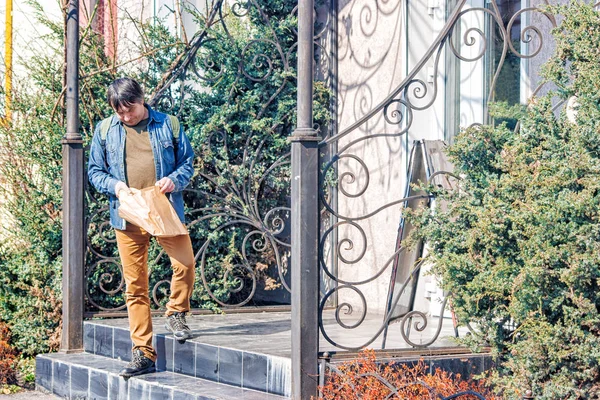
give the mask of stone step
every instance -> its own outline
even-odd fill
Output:
[[[171,372],[225,384],[282,396],[291,396],[291,359],[257,351],[251,351],[242,344],[246,338],[233,335],[221,334],[227,346],[213,343],[209,344],[202,341],[209,334],[194,325],[199,323],[192,318],[189,322],[193,333],[200,332],[196,337],[181,343],[164,329],[164,318],[154,318],[154,330],[153,345],[158,354],[157,370]],[[110,320],[93,320],[84,322],[84,349],[88,353],[123,361],[130,361],[132,344],[130,338],[129,329],[116,325],[120,321]],[[264,348],[275,347],[284,344],[272,343],[263,343]]]
[[[286,397],[228,385],[208,380],[166,371],[137,376],[126,380],[118,375],[118,371],[125,366],[127,362],[88,353],[67,354],[61,353],[38,355],[36,359],[36,389],[52,393],[62,398],[71,399],[146,400],[231,400],[235,399],[252,400],[284,400]]]

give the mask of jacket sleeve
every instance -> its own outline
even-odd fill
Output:
[[[95,129],[89,153],[88,168],[88,177],[91,184],[101,193],[115,196],[115,187],[119,180],[110,175],[108,169],[108,162],[106,154],[105,142],[101,139],[100,130],[101,123],[98,123]]]
[[[194,162],[194,153],[191,144],[184,131],[182,126],[180,126],[179,140],[177,146],[177,151],[175,155],[176,165],[174,171],[167,176],[174,182],[175,186],[174,192],[179,192],[187,187],[194,173],[193,160]]]

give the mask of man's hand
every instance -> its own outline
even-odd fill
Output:
[[[129,188],[124,182],[120,181],[115,185],[115,193],[118,199],[121,191],[125,190],[127,192],[131,191],[130,190]]]
[[[175,185],[171,179],[167,177],[165,177],[157,181],[155,185],[159,187],[162,194],[171,192],[175,189]]]

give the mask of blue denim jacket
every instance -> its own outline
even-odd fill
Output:
[[[148,130],[154,158],[157,181],[164,177],[168,177],[173,181],[175,188],[173,192],[166,194],[182,222],[184,221],[184,207],[182,191],[189,183],[194,171],[193,165],[194,153],[190,143],[181,127],[177,144],[172,133],[171,122],[167,115],[156,111],[146,105],[149,112]],[[88,177],[93,186],[100,192],[109,196],[110,218],[111,226],[117,229],[125,229],[125,221],[118,214],[119,201],[115,192],[115,186],[120,181],[126,182],[125,169],[125,129],[117,116],[113,115],[111,123],[104,142],[101,137],[100,130],[101,123],[97,123],[91,145],[88,166]]]

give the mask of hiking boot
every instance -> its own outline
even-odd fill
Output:
[[[133,376],[154,372],[155,372],[155,362],[148,358],[144,356],[144,353],[138,349],[133,350],[133,358],[131,362],[124,368],[119,372],[119,375],[125,378],[129,378]]]
[[[185,313],[174,312],[172,315],[167,316],[167,320],[165,324],[165,328],[173,334],[175,338],[179,341],[184,341],[192,337],[191,331],[186,322]]]

